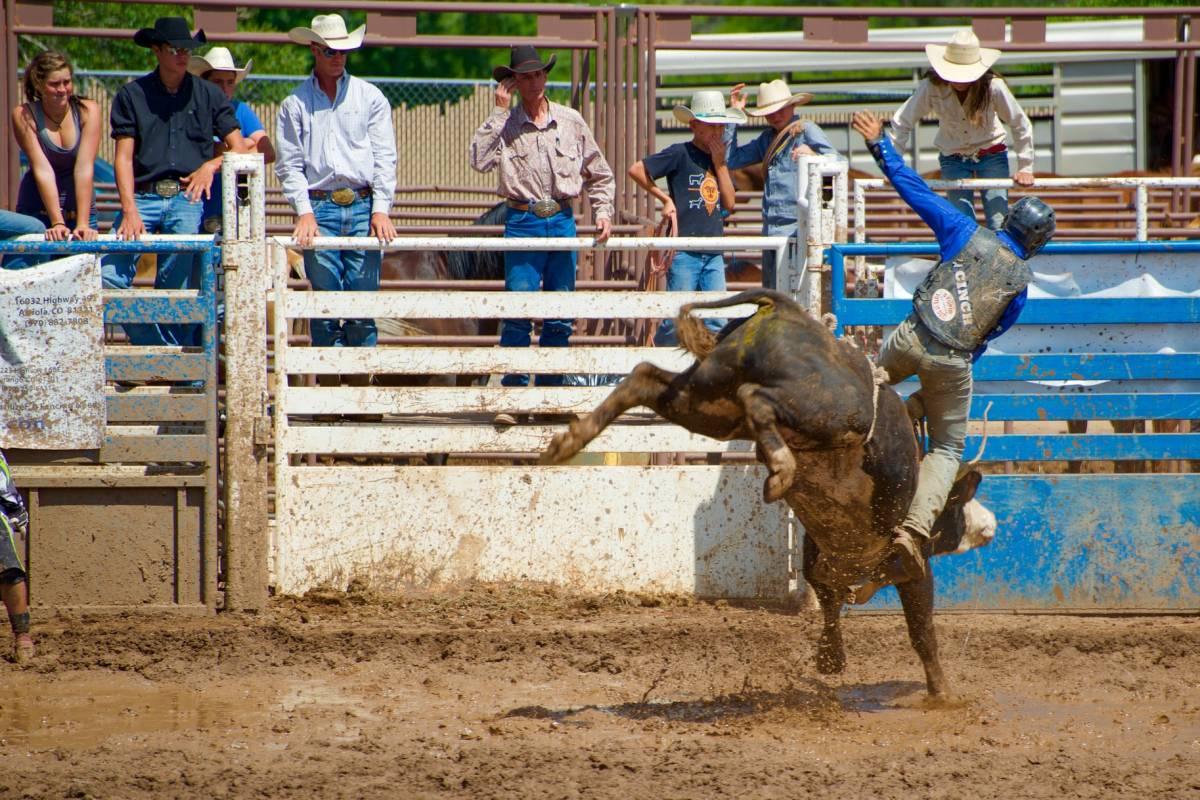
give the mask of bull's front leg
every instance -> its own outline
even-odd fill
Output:
[[[846,661],[843,640],[840,627],[840,617],[842,605],[841,593],[822,582],[821,577],[816,574],[816,566],[820,553],[819,547],[812,538],[805,536],[803,543],[803,561],[802,568],[805,579],[813,590],[819,602],[823,620],[821,635],[817,645],[816,664],[818,671],[824,674],[837,674],[844,670]]]
[[[755,384],[742,384],[737,391],[738,399],[744,409],[746,422],[752,436],[758,446],[758,453],[768,468],[769,475],[764,485],[763,493],[764,501],[769,503],[781,499],[794,482],[796,470],[796,459],[779,432],[774,405],[762,394],[762,387]]]
[[[591,414],[571,422],[567,431],[555,435],[539,459],[541,464],[561,464],[580,451],[622,414],[634,407],[644,406],[657,410],[660,406],[660,399],[678,375],[658,367],[648,362],[637,364],[632,371]]]
[[[933,620],[934,582],[930,573],[923,580],[905,582],[896,585],[903,607],[911,643],[922,662],[926,676],[929,695],[936,698],[948,697],[950,691],[940,663],[937,640]]]

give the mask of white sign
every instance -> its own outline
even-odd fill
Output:
[[[0,270],[0,447],[39,449],[95,449],[101,447],[105,425],[103,313],[99,259],[94,255],[81,255],[58,260],[22,270]]]

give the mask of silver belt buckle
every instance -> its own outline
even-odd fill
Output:
[[[547,218],[556,214],[561,210],[560,202],[552,199],[542,199],[531,202],[529,207],[531,212],[540,218]]]
[[[172,198],[180,193],[181,187],[180,182],[175,179],[161,179],[155,182],[154,187],[155,193],[164,198]]]

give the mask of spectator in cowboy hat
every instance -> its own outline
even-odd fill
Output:
[[[308,47],[314,59],[313,73],[283,102],[277,120],[277,175],[298,218],[292,235],[301,247],[308,247],[315,236],[371,236],[386,244],[397,235],[389,215],[395,192],[397,152],[390,104],[377,87],[346,72],[347,56],[363,44],[365,24],[349,32],[340,14],[315,15],[310,27],[294,27],[289,33],[290,40]],[[380,250],[304,250],[305,272],[315,291],[378,291],[381,257]],[[312,345],[323,347],[373,347],[377,341],[377,328],[373,318],[312,320]],[[367,376],[356,376],[350,382],[361,386],[369,382]],[[336,376],[323,376],[326,383],[337,384]]]
[[[121,209],[113,224],[119,239],[135,240],[144,234],[195,234],[200,230],[203,201],[213,193],[213,180],[220,163],[214,148],[214,136],[230,151],[246,151],[232,105],[218,88],[187,73],[191,52],[207,41],[202,30],[193,35],[182,17],[165,17],[136,32],[134,42],[152,51],[158,63],[154,71],[122,87],[114,98],[110,114],[111,136],[116,140],[115,171]],[[133,345],[199,345],[199,325],[128,325],[124,326]],[[155,285],[159,289],[196,288],[193,277],[194,254],[159,255]],[[129,289],[134,278],[136,255],[122,254],[103,258],[102,270],[105,286]]]
[[[212,47],[204,56],[191,56],[188,67],[189,72],[216,85],[230,101],[238,121],[243,139],[252,152],[262,153],[266,164],[274,163],[275,158],[274,148],[260,120],[249,105],[233,97],[236,87],[252,70],[252,60],[248,60],[243,68],[238,68],[229,50],[223,46]],[[214,177],[213,191],[205,204],[202,216],[202,230],[213,233],[220,231],[222,211],[221,179],[219,170]]]
[[[934,144],[938,149],[942,178],[948,180],[975,178],[1009,178],[1010,172],[1004,125],[1011,127],[1018,168],[1013,180],[1023,186],[1033,186],[1035,156],[1032,125],[1002,78],[991,68],[1001,55],[999,50],[981,47],[977,36],[969,28],[955,32],[948,44],[926,44],[925,49],[931,66],[913,94],[896,112],[892,120],[892,135],[897,149],[903,152],[913,131],[925,115],[932,111],[938,115],[939,125]],[[993,230],[1001,229],[1008,211],[1008,193],[1006,189],[982,190],[985,223]],[[974,192],[970,189],[948,191],[947,197],[974,220]]]
[[[726,148],[722,138],[726,126],[744,123],[747,116],[739,109],[727,109],[721,91],[696,91],[690,105],[676,105],[673,112],[676,119],[688,125],[693,134],[692,141],[674,144],[633,164],[628,170],[629,177],[663,204],[662,214],[681,237],[718,237],[723,235],[725,218],[734,208],[735,190],[726,160]],[[723,291],[726,287],[723,251],[686,250],[676,252],[666,266],[668,291]],[[678,344],[673,320],[663,319],[656,332],[655,343],[660,346]],[[715,333],[723,327],[725,321],[711,318],[704,321]],[[666,178],[668,191],[664,192],[654,182]]]
[[[505,237],[575,237],[576,227],[571,202],[583,192],[587,193],[597,225],[596,243],[604,242],[610,233],[614,198],[614,176],[584,119],[577,111],[550,101],[544,94],[548,73],[556,61],[556,55],[544,62],[532,45],[512,46],[508,65],[497,66],[492,73],[497,82],[492,115],[477,129],[469,149],[470,166],[480,172],[499,171],[497,192],[508,204]],[[572,251],[504,252],[506,290],[513,291],[573,291],[575,286],[576,252]],[[543,347],[566,347],[573,328],[573,319],[544,320],[539,345]],[[501,347],[528,347],[531,339],[532,321],[511,319],[502,324]],[[538,375],[536,385],[562,386],[562,375]],[[527,386],[528,375],[506,375],[502,381],[505,386]],[[496,417],[498,424],[512,424],[517,420],[506,413]],[[520,102],[510,110],[510,101],[515,90]]]
[[[737,126],[732,124],[725,126],[724,138],[727,146],[727,159],[731,170],[762,163],[764,174],[764,190],[762,209],[764,235],[796,236],[798,226],[797,208],[807,200],[798,196],[800,184],[798,156],[803,155],[839,155],[818,124],[798,117],[795,109],[811,101],[814,95],[806,92],[794,93],[781,78],[760,84],[755,106],[747,108],[747,99],[743,91],[745,84],[739,83],[731,91],[731,108],[744,110],[747,115],[764,120],[769,127],[749,143],[739,146],[737,140]],[[781,288],[786,291],[789,287],[777,287],[776,251],[763,251],[762,286],[769,288]]]

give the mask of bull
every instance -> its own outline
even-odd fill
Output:
[[[589,415],[572,421],[567,431],[556,434],[541,457],[542,463],[560,464],[578,452],[624,412],[640,405],[689,430],[719,440],[755,441],[757,457],[768,468],[762,496],[767,503],[785,499],[805,528],[803,573],[821,605],[823,626],[817,649],[817,669],[824,673],[839,673],[846,667],[839,615],[845,602],[863,602],[884,584],[897,586],[911,642],[923,665],[930,696],[948,696],[949,687],[941,666],[932,616],[934,591],[932,572],[919,581],[907,581],[891,550],[892,529],[903,520],[917,484],[919,449],[903,400],[879,379],[864,354],[847,341],[838,340],[787,295],[759,288],[721,300],[683,305],[676,322],[681,345],[698,360],[678,375],[644,361]],[[932,547],[935,552],[957,552],[989,541],[995,530],[995,518],[973,498],[981,476],[973,470],[958,480],[933,530]],[[716,336],[691,313],[696,309],[717,309],[743,304],[758,305],[755,315],[731,322]]]

